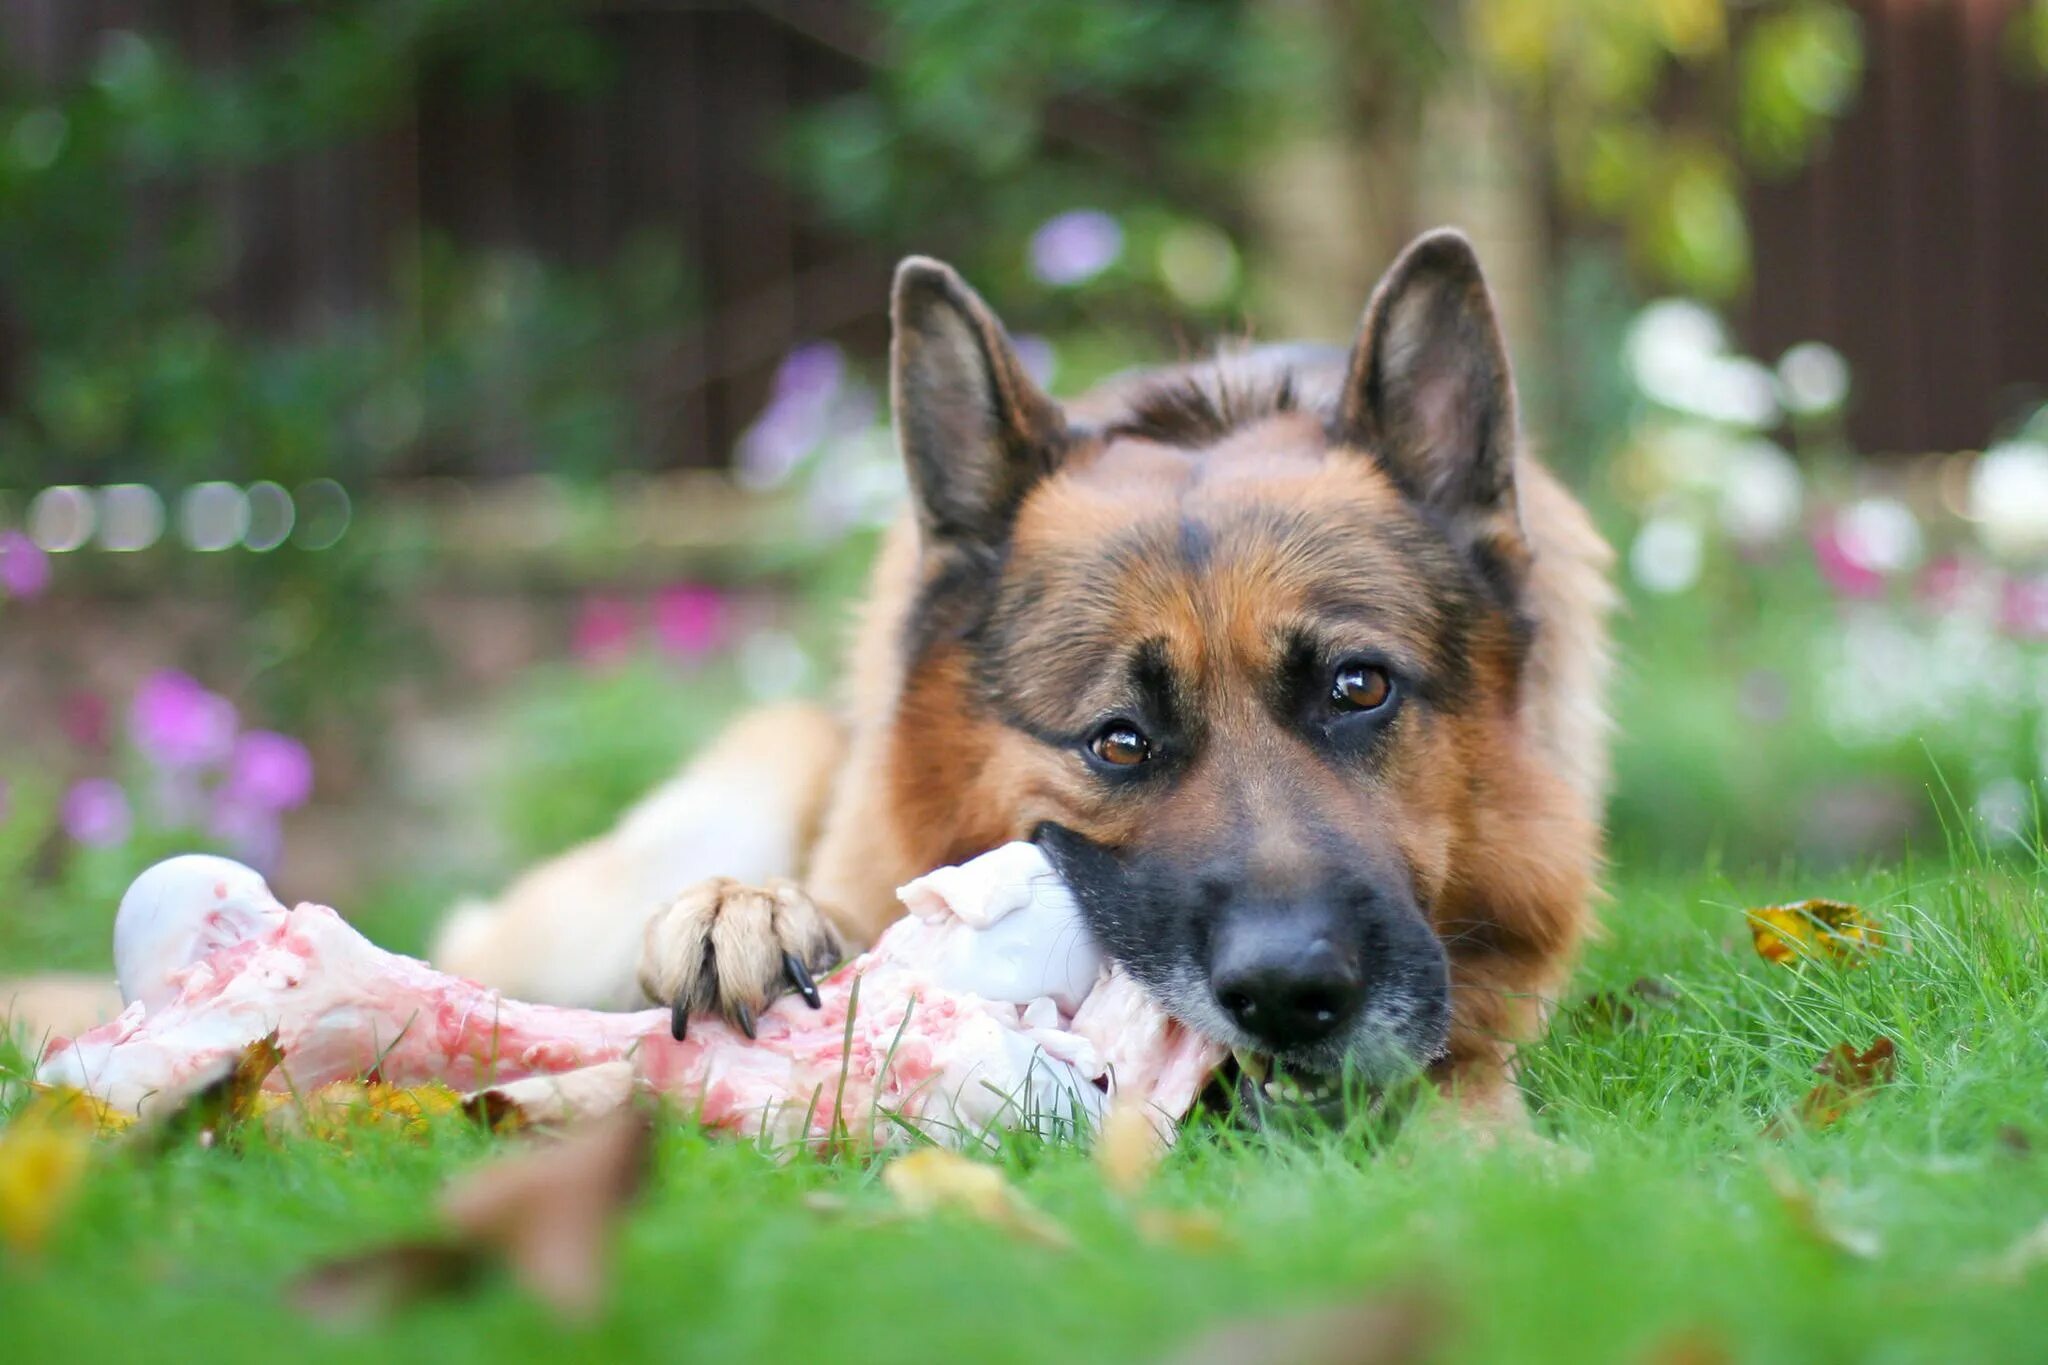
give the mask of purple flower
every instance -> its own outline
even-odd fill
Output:
[[[277,812],[227,799],[217,801],[208,826],[208,833],[223,842],[235,857],[261,871],[274,871],[282,850],[282,826]]]
[[[1123,232],[1116,220],[1107,213],[1092,209],[1076,209],[1057,215],[1040,226],[1029,241],[1029,261],[1032,274],[1043,283],[1056,286],[1073,286],[1090,280],[1115,263],[1122,253]]]
[[[755,488],[774,487],[787,479],[801,460],[824,440],[834,401],[844,382],[845,360],[838,347],[828,342],[813,342],[789,352],[775,374],[768,404],[738,441],[738,473],[743,484]]]
[[[686,660],[696,660],[716,650],[727,639],[730,617],[729,604],[724,594],[717,588],[701,584],[677,584],[661,591],[653,602],[653,627],[656,640],[665,651]]]
[[[633,605],[624,599],[610,596],[593,595],[585,598],[579,608],[572,634],[571,650],[576,658],[587,664],[602,664],[615,662],[630,652],[637,627]]]
[[[221,795],[223,800],[258,810],[276,812],[298,808],[310,797],[314,778],[312,755],[301,741],[281,733],[258,730],[244,733],[236,742]]]
[[[79,844],[91,847],[106,847],[125,843],[132,830],[132,815],[126,794],[120,786],[111,780],[101,778],[79,781],[65,794],[60,811],[61,822],[68,836]]]
[[[26,535],[18,530],[0,531],[0,591],[18,599],[28,599],[39,595],[48,585],[51,574],[48,554]]]
[[[843,380],[845,369],[844,356],[835,344],[819,341],[804,344],[789,353],[778,368],[773,384],[774,401],[795,400],[823,404],[835,394]]]
[[[1050,386],[1056,369],[1057,357],[1051,342],[1041,335],[1025,334],[1013,338],[1013,349],[1027,376],[1043,389]]]
[[[239,719],[233,704],[206,689],[190,676],[174,670],[161,670],[146,678],[136,692],[130,711],[131,737],[147,759],[165,768],[203,768],[224,761],[232,751]]]

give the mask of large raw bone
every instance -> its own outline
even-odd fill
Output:
[[[188,855],[153,866],[127,892],[115,925],[115,952],[126,1008],[119,1018],[48,1049],[38,1079],[79,1086],[121,1108],[144,1113],[274,1029],[285,1058],[272,1084],[305,1090],[374,1070],[395,1085],[435,1081],[468,1090],[628,1063],[638,1086],[676,1098],[709,1126],[786,1141],[851,1136],[884,1143],[911,1127],[940,1140],[977,1143],[1003,1127],[1072,1132],[1099,1119],[1110,1093],[1148,1107],[1164,1129],[1188,1109],[1222,1052],[1167,1018],[1123,972],[1104,963],[1070,894],[1033,845],[1018,843],[914,881],[900,893],[912,911],[867,952],[820,983],[822,1009],[785,997],[761,1015],[752,1041],[712,1017],[693,1021],[686,1042],[671,1038],[667,1010],[615,1013],[526,1004],[369,943],[328,906],[284,907],[255,872],[224,859]]]

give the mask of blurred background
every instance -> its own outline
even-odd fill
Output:
[[[2048,753],[2048,4],[2027,0],[868,0],[307,0],[0,0],[0,897],[0,955],[14,965],[104,962],[96,924],[145,860],[194,843],[234,852],[406,948],[445,901],[595,831],[745,702],[836,691],[844,611],[901,487],[884,412],[885,293],[893,259],[912,250],[949,257],[991,298],[1055,393],[1226,337],[1348,336],[1377,272],[1412,232],[1456,222],[1479,242],[1511,334],[1532,439],[1599,512],[1627,583],[1615,847],[1621,876],[1666,865],[1834,865],[1936,851],[1963,826],[1991,841],[2026,838]]]

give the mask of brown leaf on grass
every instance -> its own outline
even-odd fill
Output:
[[[973,1161],[948,1149],[933,1147],[914,1151],[891,1162],[882,1173],[882,1181],[906,1211],[922,1217],[943,1211],[962,1213],[1022,1239],[1060,1250],[1070,1246],[1072,1240],[1064,1228],[1030,1203],[1011,1186],[1001,1171],[992,1165]]]
[[[1232,1245],[1232,1239],[1222,1219],[1208,1210],[1140,1209],[1133,1217],[1134,1227],[1147,1242],[1177,1250],[1206,1253],[1225,1249]]]
[[[55,1086],[32,1082],[30,1098],[16,1112],[12,1124],[40,1124],[78,1132],[88,1136],[111,1136],[130,1130],[136,1121],[134,1115],[112,1107],[97,1097],[71,1086]]]
[[[376,1248],[316,1265],[293,1280],[286,1290],[287,1301],[304,1315],[335,1326],[356,1326],[387,1318],[399,1310],[429,1298],[465,1292],[476,1283],[487,1261],[479,1249],[451,1240],[424,1240]]]
[[[613,1229],[645,1180],[654,1127],[647,1112],[631,1107],[592,1121],[558,1140],[492,1162],[451,1183],[440,1202],[441,1215],[458,1237],[497,1251],[525,1288],[565,1316],[586,1317],[600,1307],[608,1275]]]
[[[1999,1254],[1970,1266],[1969,1275],[1973,1278],[2005,1286],[2016,1286],[2028,1278],[2038,1269],[2048,1264],[2048,1221],[2044,1221],[2020,1236]]]
[[[1308,1308],[1234,1321],[1199,1336],[1166,1357],[1170,1365],[1410,1365],[1433,1357],[1443,1334],[1444,1316],[1435,1298],[1419,1288],[1383,1292],[1359,1301]]]
[[[344,1146],[359,1132],[379,1129],[420,1141],[430,1136],[435,1122],[463,1111],[462,1097],[438,1082],[402,1088],[376,1080],[347,1080],[329,1083],[303,1096],[297,1104],[281,1106],[266,1115],[272,1127]]]
[[[587,1318],[601,1306],[609,1279],[613,1234],[622,1214],[644,1181],[654,1128],[648,1112],[628,1107],[581,1126],[556,1139],[532,1145],[487,1163],[449,1182],[437,1206],[447,1235],[396,1243],[315,1265],[288,1288],[288,1299],[307,1314],[340,1324],[376,1319],[423,1298],[464,1291],[475,1283],[481,1266],[499,1259],[523,1287],[564,1317]]]
[[[0,1135],[0,1241],[22,1254],[39,1251],[72,1204],[90,1158],[91,1132],[66,1119],[55,1119],[48,1115],[17,1117]]]
[[[1800,1184],[1788,1171],[1770,1162],[1763,1167],[1773,1193],[1795,1229],[1817,1244],[1859,1259],[1873,1259],[1882,1251],[1882,1241],[1874,1231],[1844,1226],[1826,1215],[1815,1192]]]
[[[1572,1015],[1596,1026],[1612,1028],[1628,1027],[1642,1018],[1647,1010],[1667,1008],[1679,999],[1678,991],[1662,979],[1645,976],[1638,978],[1622,991],[1601,991],[1588,995],[1571,1010]]]
[[[639,1087],[633,1063],[626,1060],[586,1066],[561,1073],[535,1076],[486,1088],[461,1098],[462,1108],[494,1131],[507,1131],[531,1125],[558,1125],[597,1118],[630,1105]]]
[[[1642,1365],[1731,1365],[1736,1358],[1733,1352],[1719,1337],[1699,1329],[1685,1329],[1667,1336],[1651,1344],[1638,1359]]]
[[[139,1135],[149,1147],[165,1148],[189,1136],[204,1148],[234,1138],[245,1125],[286,1100],[279,1094],[266,1095],[262,1086],[284,1058],[275,1031],[247,1045],[235,1058],[170,1101]]]
[[[1095,1136],[1094,1159],[1106,1186],[1117,1195],[1128,1198],[1138,1195],[1150,1180],[1165,1154],[1166,1141],[1143,1103],[1121,1099],[1111,1105]]]
[[[1756,952],[1770,963],[1785,965],[1812,958],[1855,965],[1885,946],[1885,933],[1861,908],[1849,903],[1822,899],[1811,899],[1794,903],[1749,909],[1746,913]]]
[[[1861,1053],[1845,1042],[1832,1048],[1813,1070],[1823,1079],[1806,1094],[1793,1112],[1777,1117],[1766,1127],[1764,1136],[1775,1138],[1786,1137],[1796,1126],[1819,1130],[1832,1125],[1850,1110],[1865,1102],[1877,1088],[1889,1082],[1895,1073],[1896,1046],[1889,1037],[1879,1036]]]

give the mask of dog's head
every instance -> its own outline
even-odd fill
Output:
[[[1037,837],[1070,882],[1101,941],[1178,1017],[1212,1036],[1317,1071],[1348,1063],[1382,1076],[1441,1054],[1451,1015],[1441,894],[1454,877],[1499,728],[1514,715],[1525,631],[1518,600],[1530,559],[1516,513],[1516,409],[1506,356],[1476,257],[1463,237],[1445,231],[1417,241],[1379,284],[1351,353],[1265,352],[1132,380],[1066,412],[1033,385],[984,303],[943,264],[906,261],[895,282],[894,404],[917,510],[917,595],[901,646],[908,661],[888,743],[900,803],[956,857],[1011,837]]]

